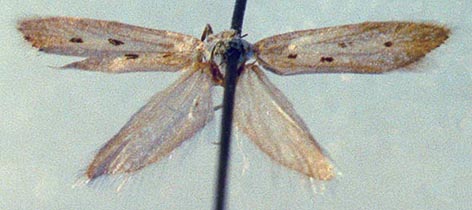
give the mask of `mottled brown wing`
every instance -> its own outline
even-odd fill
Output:
[[[170,87],[154,95],[147,104],[138,111],[113,138],[106,143],[100,150],[88,168],[86,172],[87,177],[92,180],[99,176],[106,174],[131,173],[140,169],[167,156],[184,141],[192,137],[205,126],[207,122],[212,119],[213,113],[213,109],[211,99],[211,89],[214,85],[210,75],[204,69],[194,69],[189,71]]]
[[[82,18],[64,17],[52,17],[48,18],[25,19],[18,23],[18,30],[22,32],[26,40],[41,51],[57,54],[74,56],[89,57],[86,60],[63,66],[67,68],[77,68],[87,70],[93,70],[116,73],[122,72],[143,71],[177,71],[191,64],[195,49],[203,43],[199,40],[191,36],[168,31],[151,29],[115,22]]]
[[[403,67],[420,59],[433,49],[439,46],[448,38],[449,30],[444,27],[432,24],[407,22],[365,22],[365,23],[291,32],[266,38],[255,43],[254,48],[258,62],[265,68],[282,75],[310,73],[380,73]]]
[[[259,68],[255,65],[248,65],[240,76],[237,84],[235,109],[234,118],[237,128],[243,132],[265,153],[273,160],[284,166],[297,171],[310,177],[322,180],[330,180],[334,175],[331,166],[327,158],[323,155],[322,150],[310,133],[307,127],[300,117],[296,114],[294,109],[285,96],[270,82]]]

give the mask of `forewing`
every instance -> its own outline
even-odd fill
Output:
[[[262,66],[278,74],[285,75],[305,73],[381,73],[402,67],[414,62],[425,56],[429,52],[440,45],[448,38],[449,30],[444,27],[432,24],[407,22],[366,22],[364,23],[292,32],[274,36],[259,41],[254,46],[257,59]]]
[[[329,180],[334,176],[332,168],[327,158],[323,154],[321,148],[309,132],[307,127],[300,117],[296,114],[294,109],[285,96],[272,84],[269,81],[260,69],[254,65],[248,65],[239,78],[236,93],[236,100],[234,117],[237,128],[243,132],[265,153],[273,160],[284,166],[297,171],[310,177],[322,180]]]
[[[83,61],[70,64],[64,67],[78,68],[86,70],[98,70],[108,72],[149,71],[176,71],[189,64],[192,59],[193,53],[197,47],[204,44],[199,40],[190,36],[178,33],[167,31],[150,29],[116,22],[81,18],[63,17],[52,17],[48,18],[27,19],[20,21],[18,25],[18,30],[22,32],[26,40],[41,51],[57,54],[75,56],[90,57]]]
[[[201,69],[194,69],[189,71],[170,87],[154,95],[149,102],[136,113],[117,134],[102,147],[88,168],[86,174],[89,179],[93,179],[104,174],[130,173],[138,170],[165,157],[183,142],[193,136],[206,125],[207,122],[212,119],[213,113],[213,109],[211,101],[211,89],[213,85],[213,81],[206,71]]]

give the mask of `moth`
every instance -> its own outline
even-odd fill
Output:
[[[318,180],[331,180],[334,176],[334,168],[320,146],[311,134],[307,126],[284,95],[268,79],[261,69],[266,69],[280,75],[288,75],[310,73],[345,73],[378,74],[402,68],[418,60],[443,43],[448,38],[450,31],[446,28],[435,24],[407,22],[371,22],[291,32],[262,39],[253,45],[243,40],[241,35],[231,29],[214,35],[208,24],[200,39],[187,35],[169,31],[152,29],[109,21],[67,17],[47,17],[21,20],[18,24],[18,29],[32,46],[44,52],[63,55],[85,57],[85,59],[60,67],[111,73],[144,72],[158,71],[171,72],[182,71],[183,75],[169,87],[155,94],[99,151],[84,173],[88,179],[93,180],[103,175],[126,173],[132,173],[166,157],[184,141],[189,139],[201,130],[212,120],[214,111],[211,93],[213,87],[223,84],[225,62],[223,56],[232,39],[242,39],[245,52],[241,58],[236,93],[234,116],[236,128],[246,134],[253,143],[274,161],[281,165]]]

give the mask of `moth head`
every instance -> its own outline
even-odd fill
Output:
[[[226,64],[227,59],[227,55],[230,50],[236,50],[242,53],[238,61],[240,66],[245,63],[245,62],[253,57],[253,49],[251,44],[245,40],[234,30],[228,30],[215,35],[210,35],[207,40],[208,45],[209,53],[208,61],[218,65],[219,66]]]

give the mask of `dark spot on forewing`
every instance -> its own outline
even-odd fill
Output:
[[[351,41],[347,41],[349,42],[339,42],[338,45],[337,43],[338,47],[343,48],[347,48],[348,46],[352,46],[353,44],[353,42]]]
[[[84,42],[82,38],[78,37],[74,37],[69,40],[69,41],[73,43],[83,43]]]
[[[339,45],[338,46],[342,48],[346,48],[347,47],[346,43],[342,42],[337,44]]]
[[[124,43],[125,42],[115,39],[109,38],[108,41],[109,43],[115,46],[123,45]]]
[[[298,55],[299,54],[292,54],[292,53],[287,56],[289,59],[296,59]]]
[[[387,47],[391,47],[393,44],[393,42],[389,41],[388,41],[384,43],[384,46]]]
[[[29,35],[25,35],[24,38],[26,41],[31,41],[32,39]]]
[[[334,61],[334,58],[332,57],[321,57],[320,61],[323,63],[326,62],[330,63],[330,62]]]
[[[139,55],[135,54],[125,54],[124,57],[125,55],[126,59],[136,59],[140,56]]]
[[[161,56],[164,58],[170,57],[172,54],[170,53],[165,53]]]

